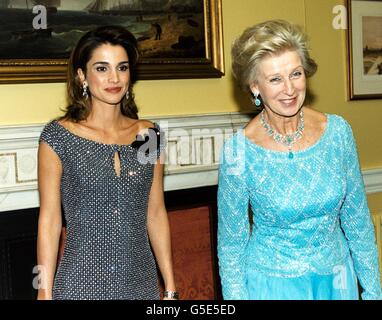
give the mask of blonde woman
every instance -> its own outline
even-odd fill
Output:
[[[306,37],[299,28],[285,21],[276,20],[262,23],[247,29],[235,42],[232,49],[233,63],[233,73],[242,87],[253,96],[254,104],[263,109],[245,127],[225,143],[219,173],[218,206],[218,256],[224,299],[358,299],[357,280],[363,289],[362,299],[378,299],[382,298],[375,235],[368,207],[352,131],[348,123],[340,116],[318,112],[306,104],[307,78],[315,73],[317,66],[309,55]]]

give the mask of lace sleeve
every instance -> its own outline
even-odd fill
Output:
[[[234,149],[240,152],[244,152],[244,146],[238,146],[241,144],[236,144],[234,139],[225,144],[221,159],[219,171],[218,198],[218,248],[219,268],[222,285],[224,299],[248,299],[245,264],[246,256],[246,247],[249,237],[248,200],[249,198],[244,178],[244,170],[245,162],[244,155],[240,156]]]
[[[362,299],[380,299],[382,298],[377,248],[374,229],[367,202],[362,175],[360,169],[357,151],[352,131],[349,125],[345,122],[345,157],[347,172],[347,187],[346,196],[340,213],[341,225],[347,239],[353,260],[356,273],[363,290]]]

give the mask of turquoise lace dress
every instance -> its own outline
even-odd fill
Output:
[[[225,142],[219,170],[218,209],[218,249],[219,267],[224,299],[359,299],[357,279],[363,289],[362,299],[381,299],[382,295],[374,229],[368,207],[355,144],[351,128],[343,118],[335,115],[327,115],[328,121],[325,131],[320,139],[309,148],[293,153],[293,158],[289,158],[288,153],[268,150],[253,143],[245,137],[241,130]]]

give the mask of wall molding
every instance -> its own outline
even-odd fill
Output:
[[[244,126],[253,115],[242,113],[221,113],[217,114],[187,115],[179,117],[149,117],[150,120],[158,123],[166,133],[167,141],[166,160],[164,184],[166,191],[214,185],[217,183],[217,171],[219,160],[219,155],[224,139],[230,136],[240,127]],[[0,211],[6,211],[39,207],[39,202],[37,188],[37,157],[38,139],[45,124],[34,124],[30,125],[10,126],[0,126]]]
[[[363,178],[365,184],[366,192],[369,194],[382,192],[382,168],[378,168],[376,169],[363,170],[362,172]]]
[[[164,117],[150,117],[149,119],[160,124],[167,136],[167,155],[164,180],[165,190],[168,191],[216,185],[218,178],[217,172],[220,152],[224,140],[233,134],[237,129],[243,127],[254,115],[247,113],[220,113],[218,114],[210,114]],[[36,125],[0,126],[0,211],[6,211],[39,207],[39,202],[37,188],[37,157],[38,139],[45,124],[34,124]],[[362,172],[367,194],[382,192],[382,168],[367,170]]]

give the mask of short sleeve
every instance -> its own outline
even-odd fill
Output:
[[[59,157],[62,161],[64,154],[61,140],[59,137],[56,120],[51,122],[45,125],[39,139],[39,143],[43,142],[47,144]]]

